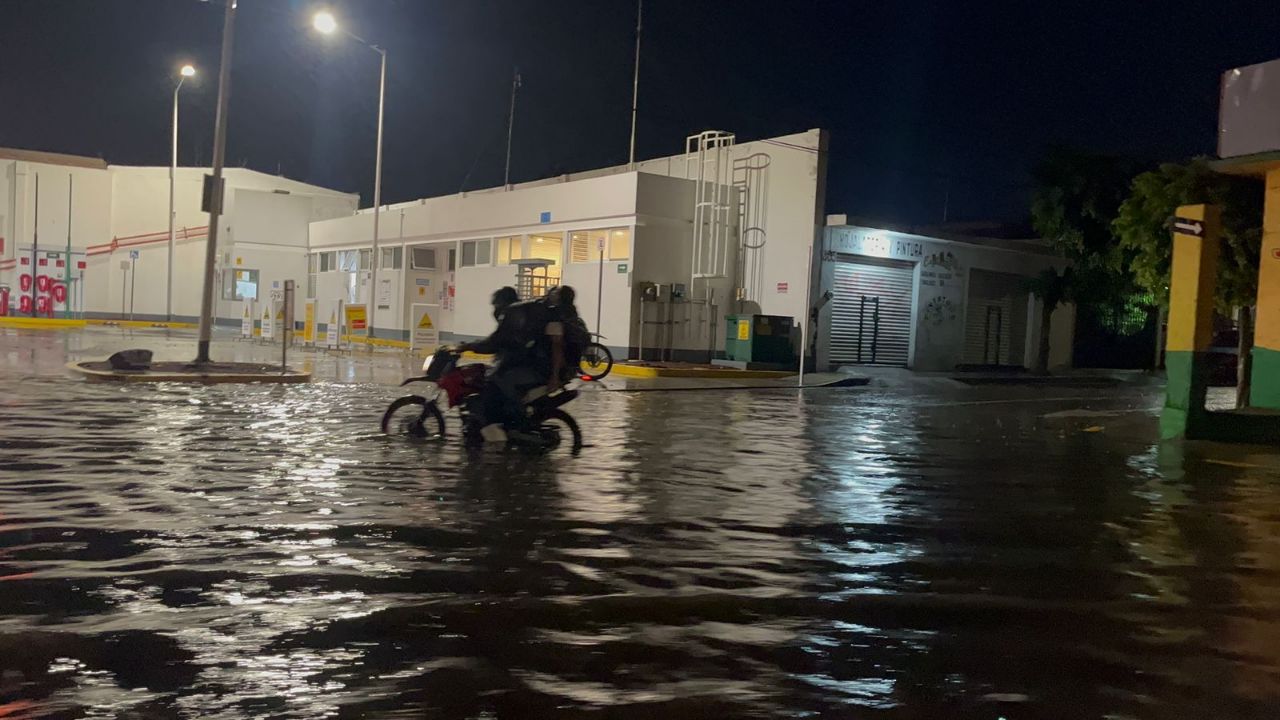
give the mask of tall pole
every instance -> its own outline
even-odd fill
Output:
[[[64,264],[64,285],[67,290],[65,305],[65,317],[71,317],[71,260],[72,240],[73,180],[73,175],[69,173],[68,178],[67,234],[67,240]]]
[[[172,302],[174,255],[175,251],[175,183],[178,147],[178,131],[179,91],[186,77],[181,75],[173,94],[171,160],[169,175],[168,249],[167,283],[166,294],[166,314],[169,321],[173,320]]]
[[[633,99],[631,111],[631,126],[628,164],[634,168],[635,160],[636,129],[638,98],[638,92],[642,20],[642,0],[637,0],[637,14],[634,71],[633,84]]]
[[[383,128],[386,72],[386,51],[376,46],[372,46],[381,56],[376,157],[375,169],[373,235],[372,250],[372,268],[370,298],[368,317],[368,347],[371,352],[374,346],[372,341],[375,337],[375,320],[378,298],[378,268],[380,263],[379,248],[379,219],[380,215],[383,145]]]
[[[230,80],[236,0],[227,0],[220,60],[218,102],[215,119],[215,133],[213,155],[213,183],[209,213],[209,227],[206,247],[204,280],[196,364],[206,364],[210,362],[209,351],[213,326],[214,292],[214,270],[218,251],[217,244],[219,219],[222,209],[222,177],[225,152],[227,115],[229,102]]]
[[[509,177],[514,119],[517,91],[521,85],[521,77],[517,68],[514,73],[511,91],[506,154],[506,159],[504,173],[504,187],[508,187],[510,183]]]
[[[37,315],[36,301],[37,297],[38,263],[38,238],[39,216],[39,174],[35,173],[34,215],[31,272],[32,283],[31,288],[31,315],[34,319]]]

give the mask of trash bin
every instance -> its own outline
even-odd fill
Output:
[[[793,318],[788,316],[740,314],[726,316],[725,352],[728,359],[741,362],[788,364],[795,360],[790,338]]]

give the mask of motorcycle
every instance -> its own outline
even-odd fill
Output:
[[[457,408],[461,422],[463,439],[470,443],[482,443],[480,431],[483,424],[481,392],[485,384],[486,367],[483,363],[460,364],[461,354],[456,348],[443,347],[424,361],[421,376],[408,378],[401,383],[401,387],[420,382],[434,384],[435,391],[426,395],[408,395],[394,400],[382,416],[381,429],[386,434],[402,433],[419,439],[444,438],[446,425],[441,403],[448,409]],[[578,396],[576,388],[564,387],[548,394],[543,386],[528,392],[523,406],[528,422],[519,432],[509,432],[509,443],[527,445],[549,450],[561,445],[564,441],[562,428],[568,431],[574,452],[584,447],[579,424],[561,407]]]

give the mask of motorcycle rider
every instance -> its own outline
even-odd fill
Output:
[[[524,423],[523,398],[529,390],[545,382],[549,392],[559,387],[558,377],[564,365],[562,346],[553,339],[559,327],[554,321],[554,313],[546,302],[516,302],[518,296],[514,288],[504,287],[493,293],[492,302],[498,326],[489,337],[460,345],[459,350],[495,355],[495,361],[482,393],[483,411],[486,423],[481,432],[486,441],[503,442],[509,433],[503,428],[504,423],[519,433]]]

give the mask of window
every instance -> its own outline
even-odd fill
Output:
[[[238,301],[246,299],[256,300],[258,296],[258,270],[229,269],[223,271],[223,299]]]
[[[563,233],[531,235],[529,242],[529,257],[550,260],[558,266],[562,261]]]
[[[359,269],[362,271],[367,271],[371,269],[372,249],[361,249],[359,252]]]
[[[461,266],[464,267],[490,264],[490,255],[491,241],[488,239],[481,240],[465,241],[461,243],[462,256],[461,261]]]
[[[601,247],[605,248],[606,259],[613,261],[628,260],[630,256],[630,247],[631,231],[627,228],[614,228],[606,230],[589,230],[575,231],[570,234],[570,244],[569,261],[573,263],[599,262],[601,258]]]
[[[403,257],[403,248],[398,247],[394,248],[383,248],[380,250],[381,258],[381,269],[386,270],[397,270],[402,269]]]
[[[435,248],[416,247],[412,249],[411,262],[414,270],[430,269],[435,269],[436,265]]]
[[[456,248],[450,248],[448,251],[448,259],[447,272],[454,272],[456,268],[457,252]]]
[[[630,258],[631,240],[631,229],[623,228],[609,230],[608,251],[608,256],[610,260],[626,260]]]
[[[336,253],[331,251],[330,252],[319,253],[320,272],[329,272],[337,270],[337,264]]]
[[[336,270],[344,272],[356,272],[359,268],[359,258],[358,251],[355,250],[337,251],[337,265]]]
[[[308,273],[313,273],[317,272],[319,261],[319,254],[308,254]]]
[[[509,236],[495,238],[497,258],[497,264],[502,265],[511,263],[511,261],[518,260],[524,257],[523,252],[523,236]]]

